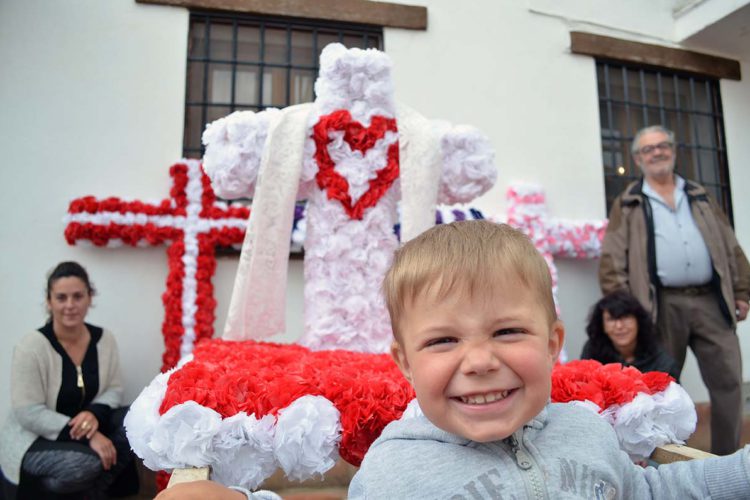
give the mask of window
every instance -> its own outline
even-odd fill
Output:
[[[382,28],[355,24],[333,23],[233,14],[192,12],[190,20],[187,66],[185,121],[183,156],[197,159],[203,155],[201,136],[206,124],[237,110],[261,110],[267,107],[282,107],[314,100],[314,82],[317,76],[320,51],[329,43],[338,42],[350,47],[382,49]]]
[[[732,219],[731,202],[719,83],[719,79],[602,60],[597,60],[597,66],[604,175],[608,211],[616,196],[633,180],[640,176],[640,171],[631,156],[630,147],[634,134],[642,127],[660,124],[675,132],[677,157],[676,170],[681,176],[702,183]]]

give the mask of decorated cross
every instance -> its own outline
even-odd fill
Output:
[[[235,245],[242,242],[249,212],[248,207],[230,206],[217,200],[198,160],[185,160],[170,167],[173,183],[169,197],[157,203],[124,200],[114,197],[98,200],[92,196],[75,199],[70,204],[66,221],[65,237],[70,245],[87,240],[98,246],[115,246],[124,244],[133,246],[160,245],[169,242],[167,287],[162,297],[165,313],[162,329],[166,349],[162,358],[162,371],[171,368],[183,356],[191,352],[196,341],[214,336],[215,302],[211,278],[216,268],[215,249],[219,246]]]
[[[253,197],[253,212],[239,265],[223,338],[231,340],[266,339],[283,332],[286,261],[282,261],[290,207],[298,197],[307,199],[305,252],[304,329],[298,343],[314,349],[344,349],[365,352],[386,352],[392,339],[390,322],[378,287],[399,243],[392,227],[400,221],[400,237],[406,241],[435,224],[433,215],[437,204],[467,203],[488,190],[496,179],[494,152],[487,137],[471,126],[455,126],[426,118],[395,101],[389,57],[376,50],[345,49],[341,44],[332,44],[322,50],[315,102],[278,110],[236,112],[209,125],[202,138],[207,147],[203,165],[219,197]]]

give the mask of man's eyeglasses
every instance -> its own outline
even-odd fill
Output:
[[[670,141],[666,141],[653,145],[648,145],[643,147],[638,150],[638,153],[642,155],[646,155],[650,154],[658,149],[660,151],[664,151],[671,150],[673,145]]]

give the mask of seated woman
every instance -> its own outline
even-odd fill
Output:
[[[84,268],[75,262],[61,262],[47,279],[46,302],[50,317],[46,325],[25,335],[14,348],[11,372],[11,412],[0,434],[0,466],[4,475],[3,486],[6,499],[84,498],[96,499],[137,493],[138,477],[122,423],[128,408],[119,408],[122,392],[117,344],[111,332],[84,322],[94,291]]]
[[[584,346],[581,355],[581,359],[593,359],[603,363],[619,363],[638,368],[641,372],[656,371],[666,372],[677,380],[681,370],[672,357],[663,349],[655,335],[648,313],[636,298],[624,291],[616,291],[602,298],[593,306],[586,329],[589,339]]]

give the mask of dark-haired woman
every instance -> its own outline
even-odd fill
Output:
[[[2,468],[6,498],[30,499],[45,498],[105,498],[114,488],[125,494],[137,493],[138,485],[132,458],[122,424],[127,408],[119,408],[122,392],[117,345],[111,332],[84,322],[95,291],[84,268],[75,262],[62,262],[54,269],[47,279],[46,302],[50,315],[49,321],[42,327],[25,335],[14,348],[11,373],[11,412],[0,434],[0,464]]]
[[[616,291],[602,298],[593,306],[586,329],[589,339],[584,346],[581,355],[581,359],[592,359],[605,363],[617,363],[638,368],[642,372],[657,371],[666,372],[678,380],[681,370],[674,360],[661,346],[653,331],[653,327],[647,312],[635,297],[624,291]]]

